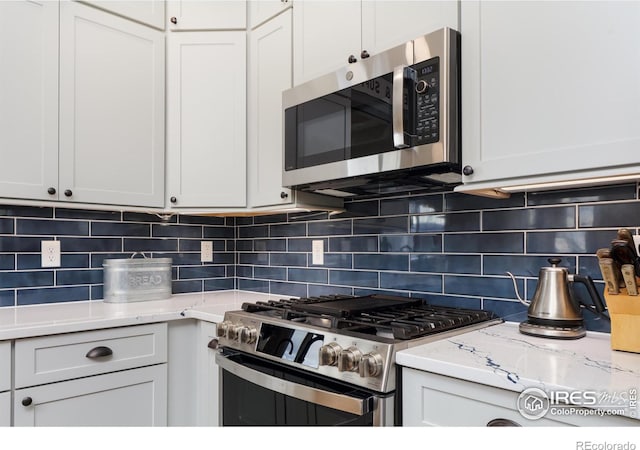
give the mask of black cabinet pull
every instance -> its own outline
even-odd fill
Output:
[[[207,347],[214,350],[218,348],[219,343],[218,339],[214,338],[208,343]]]
[[[365,59],[370,57],[370,54],[365,50],[364,49],[361,53],[361,59]]]
[[[113,354],[113,351],[108,347],[103,346],[99,346],[90,350],[86,355],[87,358],[91,358],[91,359],[109,356]]]
[[[47,191],[48,193],[48,194],[52,195],[56,194],[57,191],[56,190],[54,187],[49,187]]]
[[[175,17],[171,17],[170,19],[171,23],[176,24],[177,24],[177,18]]]
[[[73,194],[71,190],[69,189],[68,189],[64,191],[64,195],[67,197],[71,197]]]
[[[488,422],[486,426],[489,427],[499,427],[506,426],[510,427],[511,426],[520,427],[521,425],[514,421],[509,419],[501,418],[497,418]]]
[[[464,175],[468,176],[473,174],[474,173],[474,169],[471,166],[467,165],[466,167],[465,165],[462,171]]]
[[[177,204],[177,198],[174,196],[173,195],[170,199],[170,202],[175,204],[176,202]]]
[[[286,199],[289,195],[285,192],[283,190],[280,194],[280,198],[282,199]]]
[[[33,400],[32,399],[31,397],[24,397],[21,402],[24,407],[29,406],[31,405]]]
[[[348,58],[348,63],[353,63],[357,62],[357,58],[354,55],[350,55]]]

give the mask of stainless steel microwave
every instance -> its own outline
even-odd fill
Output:
[[[451,188],[461,182],[460,113],[460,34],[453,29],[444,28],[345,67],[337,71],[283,92],[284,136],[284,154],[283,185],[294,189],[342,197],[357,197]]]

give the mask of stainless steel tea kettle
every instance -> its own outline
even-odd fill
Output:
[[[581,308],[581,303],[576,300],[570,287],[570,283],[579,282],[586,287],[596,313],[602,313],[605,309],[603,301],[598,293],[591,277],[568,273],[568,269],[557,266],[561,262],[561,258],[549,258],[550,267],[542,267],[539,272],[538,283],[531,302],[521,298],[514,275],[510,271],[506,273],[512,278],[518,300],[528,306],[528,320],[520,324],[520,331],[525,334],[562,339],[574,339],[582,337],[586,334]],[[584,308],[592,309],[591,306],[582,304]]]

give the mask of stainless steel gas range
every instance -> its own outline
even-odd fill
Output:
[[[330,296],[296,299],[285,299],[243,304],[242,310],[227,312],[222,323],[218,325],[218,343],[221,350],[216,356],[221,372],[221,425],[228,425],[324,425],[388,426],[401,424],[401,413],[398,369],[395,363],[395,352],[417,345],[502,322],[489,311],[427,305],[420,299],[382,295],[361,296]]]

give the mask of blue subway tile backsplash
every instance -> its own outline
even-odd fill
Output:
[[[508,199],[491,199],[450,192],[400,196],[378,199],[346,201],[344,213],[332,214],[311,211],[250,217],[173,216],[164,218],[154,214],[0,205],[0,306],[102,299],[102,263],[107,258],[128,258],[135,252],[144,252],[147,257],[172,257],[173,293],[239,289],[289,296],[384,293],[422,298],[434,304],[488,309],[511,321],[526,319],[526,307],[516,299],[512,281],[505,272],[514,273],[521,295],[532,298],[540,268],[549,265],[548,258],[557,256],[570,272],[592,277],[601,295],[604,289],[595,251],[607,246],[621,226],[637,234],[640,227],[640,201],[636,182],[609,186],[514,194]],[[56,268],[41,268],[40,259],[41,240],[60,240],[63,266]],[[200,240],[213,241],[214,262],[200,262]],[[585,311],[588,329],[609,332],[608,323]],[[323,264],[314,264],[311,243],[321,239],[325,250]],[[579,287],[576,295],[588,304],[589,300]]]

